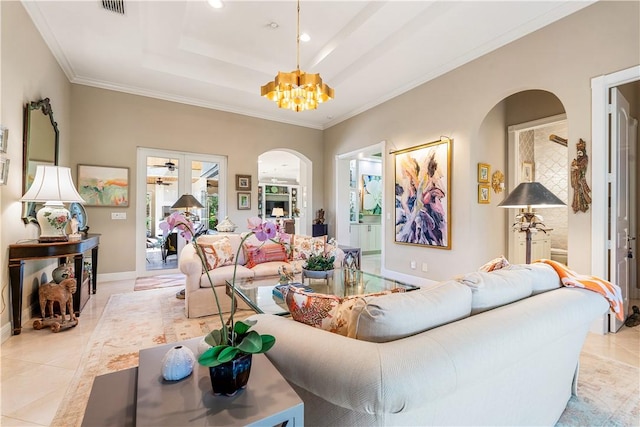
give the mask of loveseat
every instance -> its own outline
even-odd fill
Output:
[[[487,272],[476,272],[415,291],[360,298],[349,315],[348,336],[339,335],[283,317],[261,314],[251,316],[258,321],[254,330],[276,336],[276,345],[266,354],[304,401],[305,424],[310,426],[437,425],[475,426],[480,425],[555,425],[576,387],[578,360],[584,340],[593,320],[608,310],[608,303],[600,294],[588,290],[562,287],[555,270],[541,263]]]
[[[231,308],[231,300],[226,294],[226,281],[233,278],[234,265],[236,253],[239,253],[236,279],[274,277],[274,284],[278,279],[279,269],[283,266],[298,273],[309,255],[324,252],[335,257],[334,264],[336,268],[341,266],[344,255],[342,250],[325,242],[327,237],[313,237],[301,235],[290,235],[290,244],[282,245],[268,241],[264,243],[251,236],[243,242],[243,250],[238,251],[244,235],[235,233],[220,233],[211,235],[202,235],[195,240],[202,247],[207,259],[208,272],[216,289],[222,312],[229,312]],[[182,249],[179,259],[179,269],[186,276],[185,297],[185,309],[187,317],[192,318],[206,316],[219,313],[207,274],[203,270],[202,263],[193,245],[189,244]]]

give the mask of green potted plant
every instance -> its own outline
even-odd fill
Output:
[[[233,395],[247,384],[251,366],[252,355],[265,352],[272,348],[275,343],[275,337],[266,334],[262,335],[249,329],[257,322],[247,320],[234,322],[234,309],[231,313],[229,321],[225,322],[216,291],[208,271],[205,256],[200,247],[193,238],[194,234],[194,227],[191,221],[179,212],[174,212],[159,227],[170,232],[176,229],[180,231],[180,235],[193,245],[207,276],[214,295],[220,318],[221,328],[212,331],[205,337],[205,341],[210,347],[199,356],[198,362],[209,369],[214,394]],[[251,236],[255,236],[259,241],[264,242],[270,240],[283,245],[289,241],[289,235],[280,231],[278,226],[270,222],[264,222],[258,217],[248,219],[249,233],[245,234],[236,253],[232,282],[232,286],[235,286],[238,257],[244,242]],[[236,291],[231,292],[232,304],[235,308]]]
[[[320,254],[316,254],[310,255],[303,267],[305,277],[314,278],[326,278],[333,273],[335,257],[333,256],[329,256],[326,254],[322,253]]]

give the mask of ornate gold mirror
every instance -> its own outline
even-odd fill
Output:
[[[38,165],[58,165],[59,130],[54,119],[49,97],[38,101],[31,102],[26,105],[24,111],[24,135],[23,158],[23,195],[27,191],[32,182]],[[32,202],[24,202],[22,218],[25,223],[36,222],[36,205]]]

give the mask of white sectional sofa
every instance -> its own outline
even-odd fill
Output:
[[[553,269],[544,263],[484,273],[478,272],[411,292],[361,298],[351,312],[348,336],[337,335],[287,318],[262,314],[252,316],[259,321],[253,329],[276,336],[276,345],[266,354],[304,400],[305,424],[310,426],[439,425],[473,426],[484,425],[533,426],[554,425],[562,413],[575,387],[579,355],[591,322],[608,310],[608,303],[601,295],[587,290],[560,287],[560,281]]]
[[[211,285],[193,245],[189,244],[182,249],[179,259],[179,269],[186,276],[185,299],[186,316],[190,318],[206,316],[218,313]],[[278,271],[283,265],[298,272],[306,261],[296,245],[294,252],[293,247],[298,241],[314,239],[308,236],[291,235],[291,256],[285,261],[273,261],[261,263],[248,268],[245,250],[239,251],[236,279],[274,277],[274,283],[277,282]],[[222,312],[229,312],[231,307],[231,300],[226,294],[226,281],[233,278],[234,264],[228,264],[210,269],[209,274],[215,287],[221,306]],[[210,235],[204,235],[197,238],[198,244],[212,244],[223,239],[229,239],[232,253],[235,256],[242,241],[243,234],[231,233],[221,233]],[[340,268],[344,255],[340,249],[322,242],[323,251],[335,255],[335,266]],[[250,237],[245,243],[257,246],[261,244],[254,237]]]

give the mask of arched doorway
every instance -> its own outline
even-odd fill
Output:
[[[502,131],[502,142],[497,142],[493,145],[499,154],[493,154],[503,158],[503,168],[505,179],[504,194],[494,197],[496,205],[522,181],[538,181],[567,204],[569,200],[569,155],[567,147],[568,124],[562,102],[552,93],[542,90],[527,90],[510,95],[498,103],[487,115],[480,126],[479,135],[498,135],[498,131]],[[562,207],[539,210],[547,232],[536,235],[534,245],[538,245],[540,257],[551,258],[566,264],[568,259],[569,239],[568,208]],[[524,233],[510,232],[518,211],[510,208],[505,220],[505,256],[513,263],[524,263]],[[482,159],[486,154],[476,152],[477,158]]]
[[[270,219],[293,220],[295,234],[311,235],[311,227],[314,216],[312,205],[312,163],[310,159],[294,150],[284,149],[276,149],[265,152],[258,157],[258,212],[264,218]],[[282,211],[274,211],[274,209],[282,209]]]

